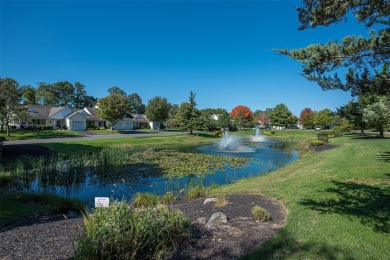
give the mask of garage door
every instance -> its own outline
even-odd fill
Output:
[[[72,121],[72,130],[79,131],[80,131],[84,130],[84,126],[83,121]]]
[[[122,130],[122,122],[119,122],[115,124],[114,127],[115,130]]]
[[[133,124],[131,123],[125,123],[125,130],[132,130],[133,128]]]

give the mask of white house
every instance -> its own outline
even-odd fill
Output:
[[[51,126],[55,129],[60,129],[66,127],[70,130],[80,131],[92,127],[109,126],[109,124],[102,119],[98,117],[97,112],[95,108],[90,108],[78,109],[66,107],[56,107],[36,105],[27,105],[25,115],[19,118],[15,118],[12,125],[21,126],[26,126],[30,125],[35,126]],[[135,126],[146,126],[149,122],[145,115],[136,115],[126,114],[124,118],[116,123],[114,128],[118,130],[131,130],[135,128]]]

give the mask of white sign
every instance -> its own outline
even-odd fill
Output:
[[[107,197],[95,197],[95,207],[109,207],[109,198]]]

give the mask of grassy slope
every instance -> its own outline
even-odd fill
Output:
[[[247,257],[252,259],[269,258],[286,258],[327,259],[331,258],[386,259],[390,254],[390,169],[390,154],[390,140],[359,139],[349,136],[331,139],[332,143],[340,146],[330,150],[308,155],[284,168],[264,176],[240,181],[234,184],[223,186],[219,190],[228,193],[260,193],[277,199],[284,203],[289,213],[286,228],[264,247]]]
[[[75,131],[65,130],[67,131],[53,130],[21,130],[19,131],[15,131],[11,132],[10,137],[6,136],[6,131],[0,131],[0,136],[5,136],[7,141],[8,140],[18,140],[37,139],[57,138],[70,137],[74,137],[83,136],[83,134],[79,132]]]

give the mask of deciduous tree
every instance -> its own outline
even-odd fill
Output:
[[[100,99],[99,100],[97,106],[97,108],[98,116],[103,119],[109,122],[111,126],[110,131],[111,132],[112,132],[114,125],[125,116],[126,112],[126,99],[127,98],[122,95],[118,94],[113,94]]]
[[[20,114],[22,110],[22,106],[20,103],[21,96],[21,92],[19,88],[19,85],[17,81],[11,78],[7,78],[1,79],[0,77],[0,120],[2,124],[6,126],[7,136],[10,136],[9,128],[10,122],[14,116],[16,116]]]
[[[363,120],[369,125],[378,129],[380,133],[380,138],[384,138],[384,130],[386,126],[390,126],[390,98],[388,97],[381,97],[378,101],[372,104],[368,105],[367,106],[367,107],[363,109]]]
[[[32,105],[36,104],[36,92],[35,88],[34,88],[29,85],[24,85],[20,87],[21,97],[21,103],[25,105],[29,104]]]
[[[310,108],[305,108],[301,111],[299,121],[302,125],[303,127],[308,128],[313,128],[314,126],[314,111]]]
[[[128,101],[129,111],[130,113],[139,114],[144,114],[145,112],[145,106],[142,102],[142,100],[140,96],[136,93],[132,93],[127,97]]]
[[[242,105],[238,105],[232,110],[231,115],[235,125],[240,128],[250,126],[248,125],[253,119],[253,112],[246,106]]]
[[[146,115],[150,121],[158,122],[161,123],[167,120],[168,118],[170,105],[169,104],[167,98],[158,96],[155,97],[149,100],[145,110]]]
[[[329,109],[324,109],[320,111],[315,113],[314,118],[314,124],[323,128],[329,128],[337,119],[335,113],[334,113]]]

